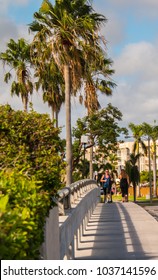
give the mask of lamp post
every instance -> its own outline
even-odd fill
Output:
[[[88,142],[88,136],[86,135],[82,135],[81,138],[81,144],[83,145],[84,151],[84,165],[83,178],[85,177],[85,172],[86,168],[85,163],[85,154],[86,146]]]

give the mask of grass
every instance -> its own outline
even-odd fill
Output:
[[[152,198],[152,203],[150,203],[150,199],[147,199],[143,197],[137,197],[136,199],[136,203],[143,207],[144,206],[153,206],[158,205],[158,197],[156,197]],[[113,195],[113,201],[122,201],[122,197],[121,194],[119,195]],[[133,196],[129,196],[129,201],[133,202]]]

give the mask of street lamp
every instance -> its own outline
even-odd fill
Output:
[[[81,138],[81,144],[83,145],[84,149],[84,166],[83,179],[85,176],[85,168],[86,170],[85,161],[85,152],[86,146],[88,143],[89,138],[88,135],[82,135]]]

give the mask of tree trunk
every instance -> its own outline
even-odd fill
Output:
[[[56,123],[56,128],[58,128],[58,111],[57,109],[55,113]]]
[[[134,197],[134,202],[136,202],[136,185],[137,184],[133,183],[133,187]]]
[[[66,185],[68,185],[72,183],[72,144],[71,125],[71,92],[70,73],[70,69],[69,65],[65,65],[64,67],[64,71],[65,89],[65,105],[66,123],[66,164],[67,162],[66,171]]]
[[[54,109],[52,105],[51,107],[51,119],[53,123],[54,121]]]
[[[22,96],[22,101],[24,108],[24,112],[27,112],[28,110],[28,100],[27,96]]]
[[[138,183],[137,188],[138,188],[138,192],[137,193],[139,198],[141,196],[140,191],[140,183]],[[138,159],[138,170],[140,174],[140,156]],[[138,143],[138,155],[139,153],[139,141]]]
[[[156,143],[157,142],[153,141],[154,150],[153,155],[153,197],[156,197]]]
[[[149,180],[150,194],[150,203],[152,203],[152,187],[151,172],[151,165],[150,150],[150,138],[148,135],[148,153],[149,167]]]

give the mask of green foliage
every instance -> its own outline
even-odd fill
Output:
[[[0,53],[0,59],[3,63],[9,67],[9,72],[5,73],[4,80],[7,84],[11,78],[14,76],[16,76],[11,85],[11,95],[14,95],[21,96],[22,101],[24,106],[24,110],[27,111],[28,99],[31,94],[32,96],[33,90],[33,84],[31,80],[31,73],[29,69],[31,67],[30,54],[30,46],[23,37],[16,42],[12,39],[11,38],[8,44],[7,43],[7,47],[6,52],[4,52]],[[13,71],[13,75],[11,74]],[[15,75],[14,74],[15,71]]]
[[[36,181],[40,181],[44,189],[51,191],[54,195],[60,187],[61,189],[61,177],[65,166],[61,156],[63,152],[63,145],[61,140],[59,136],[60,130],[55,128],[48,115],[44,114],[39,114],[33,111],[29,113],[24,112],[20,111],[16,111],[12,110],[8,104],[7,106],[0,106],[0,169],[3,170],[13,169],[23,174],[27,174],[28,177],[34,176]]]
[[[140,182],[140,174],[138,168],[138,166],[134,165],[136,166],[132,166],[131,169],[131,181],[134,187],[135,186]]]
[[[157,140],[158,136],[158,126],[154,125],[153,126],[149,124],[144,122],[142,125],[142,128],[143,134],[149,137],[153,140],[153,142]]]
[[[39,248],[43,241],[44,233],[44,226],[46,217],[52,204],[52,195],[56,195],[58,189],[62,187],[61,178],[65,165],[62,158],[63,150],[63,144],[59,136],[60,130],[55,128],[48,115],[42,115],[32,111],[28,113],[20,111],[15,111],[8,105],[6,106],[0,106],[0,183],[0,257],[3,259],[39,259]]]
[[[130,129],[132,130],[133,136],[135,139],[133,147],[133,153],[137,153],[135,152],[139,153],[140,145],[142,149],[142,150],[146,156],[147,154],[147,148],[145,144],[142,140],[141,137],[142,137],[144,133],[143,130],[143,126],[141,125],[136,125],[132,123],[130,123],[129,126]]]
[[[136,154],[136,156],[134,153],[130,154],[130,158],[126,163],[126,169],[127,173],[129,176],[130,182],[132,183],[134,190],[134,203],[136,200],[136,187],[140,181],[140,173],[137,165],[136,165],[139,159],[141,154]]]
[[[141,183],[145,183],[149,182],[149,171],[141,171],[140,176],[140,181]],[[153,176],[153,171],[151,171],[150,173],[151,179]]]
[[[118,123],[122,118],[122,114],[118,108],[114,107],[109,103],[107,107],[81,119],[78,119],[76,128],[73,129],[73,134],[74,138],[73,149],[74,160],[73,165],[73,170],[77,169],[77,172],[80,166],[81,160],[83,157],[83,147],[81,141],[81,136],[88,134],[90,140],[88,144],[85,149],[87,149],[91,146],[97,146],[97,152],[93,154],[93,160],[99,162],[100,162],[100,169],[105,168],[105,164],[104,159],[110,159],[113,164],[110,168],[113,168],[114,162],[114,158],[112,158],[112,154],[115,154],[117,150],[118,137],[120,137],[120,134],[126,134],[127,132],[126,128],[121,128]]]
[[[45,218],[48,214],[51,206],[50,194],[43,191],[39,182],[36,182],[32,179],[25,178],[25,177],[14,172],[7,172],[1,171],[0,174],[0,240],[0,259],[11,259],[15,260],[20,259],[39,259],[39,249],[44,239],[44,228]]]

